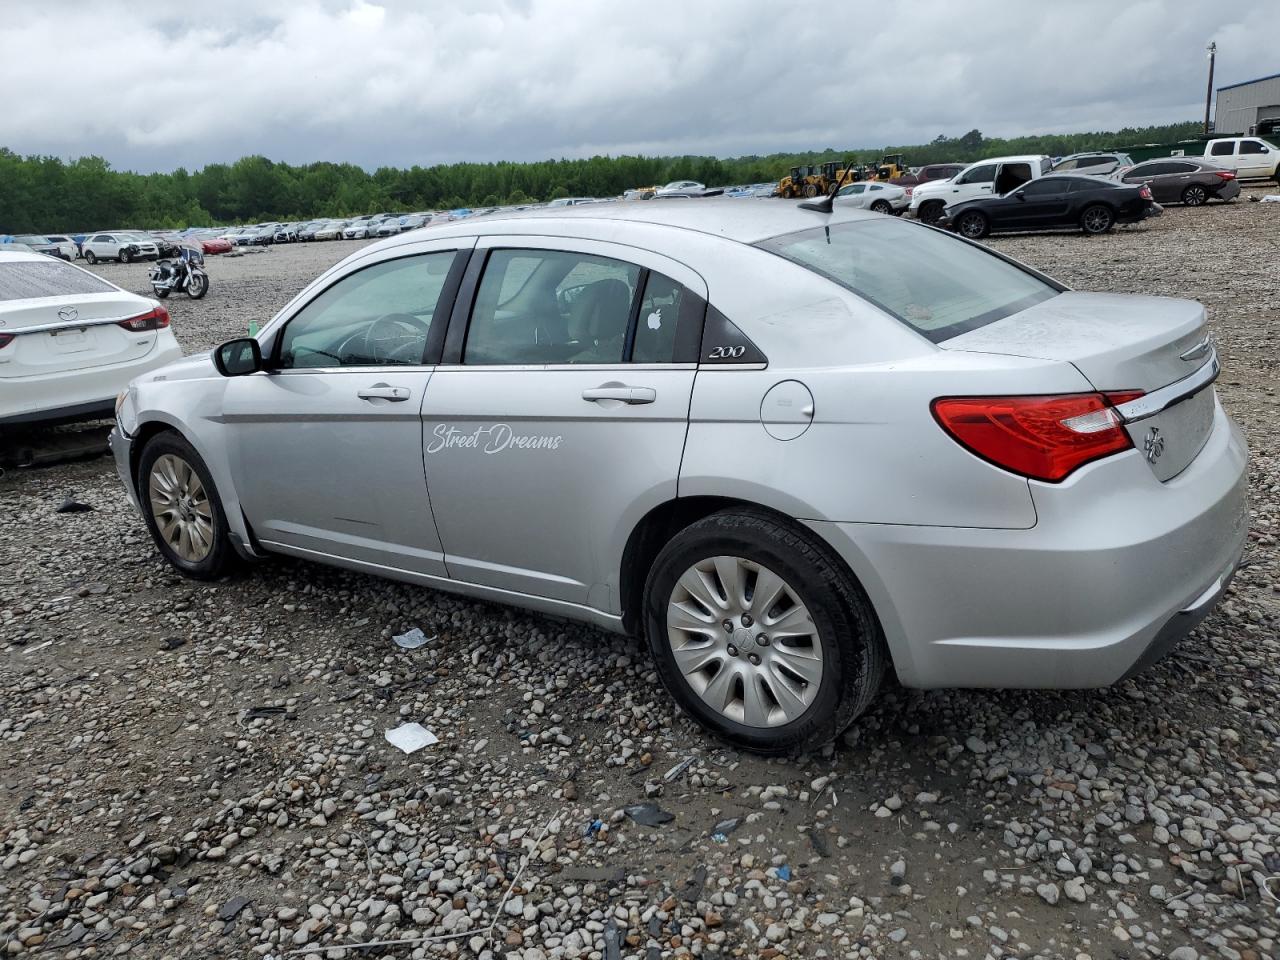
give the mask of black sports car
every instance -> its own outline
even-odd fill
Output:
[[[1163,212],[1146,186],[1132,186],[1089,176],[1073,174],[1045,176],[1031,181],[1004,195],[976,198],[948,206],[936,225],[953,230],[970,239],[979,239],[992,232],[1072,227],[1093,235],[1105,233],[1118,223],[1132,223]]]

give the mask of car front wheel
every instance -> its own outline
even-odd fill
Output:
[[[933,201],[927,201],[921,204],[917,214],[920,221],[928,224],[932,224],[938,221],[943,214],[946,204],[942,201],[935,200]]]
[[[964,213],[958,220],[956,226],[957,231],[967,238],[975,240],[981,239],[989,233],[989,225],[986,216],[975,211]]]
[[[186,577],[203,580],[214,579],[226,573],[235,558],[229,541],[229,530],[212,477],[204,461],[185,439],[171,431],[157,435],[148,442],[141,455],[138,474],[138,495],[149,531],[165,559]]]
[[[766,754],[794,754],[819,747],[833,739],[867,707],[878,689],[886,664],[883,638],[868,599],[828,550],[809,536],[770,516],[749,512],[728,511],[712,515],[685,528],[662,549],[649,572],[645,594],[645,636],[663,682],[682,707],[712,732],[743,748]]]
[[[131,259],[130,251],[126,249],[123,249],[118,252],[118,261],[122,264],[128,264]]]

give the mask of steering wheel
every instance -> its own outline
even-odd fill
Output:
[[[343,342],[338,351],[339,355],[346,357],[348,348],[359,342],[358,354],[363,362],[374,364],[403,362],[400,353],[415,347],[420,358],[430,324],[410,314],[390,313],[377,318],[362,331],[354,333]]]

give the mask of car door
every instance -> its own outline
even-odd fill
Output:
[[[638,248],[593,241],[498,235],[480,240],[463,290],[475,289],[469,316],[461,297],[451,324],[444,360],[428,386],[422,414],[427,480],[450,576],[456,580],[618,612],[618,566],[626,535],[648,510],[676,494],[707,292],[701,277],[683,264]]]
[[[474,239],[440,239],[383,251],[360,260],[324,284],[282,323],[273,325],[263,338],[271,370],[228,380],[221,411],[228,441],[229,457],[241,506],[258,538],[269,547],[302,555],[321,555],[443,577],[443,557],[424,477],[419,410],[442,343],[448,310]]]
[[[981,196],[990,195],[999,165],[995,163],[977,165],[963,173],[953,181],[950,191],[946,196],[948,205]]]
[[[863,183],[851,184],[841,188],[837,195],[836,202],[839,206],[853,208],[861,208],[866,206],[867,200],[867,184]]]
[[[1049,177],[1029,182],[1013,191],[1000,205],[1007,226],[1030,229],[1062,225],[1066,221],[1068,206],[1068,194],[1072,181],[1068,178]]]
[[[1237,169],[1239,178],[1257,178],[1270,177],[1276,168],[1276,158],[1271,152],[1269,148],[1263,141],[1254,139],[1243,139],[1239,142],[1238,165]]]
[[[1227,169],[1235,170],[1238,174],[1241,166],[1238,148],[1239,141],[1233,140],[1222,140],[1210,144],[1207,158],[1212,162]]]
[[[1128,184],[1147,184],[1156,202],[1165,203],[1177,200],[1180,192],[1175,181],[1175,177],[1171,175],[1171,166],[1169,162],[1159,161],[1153,161],[1137,165],[1125,174],[1121,181]]]

